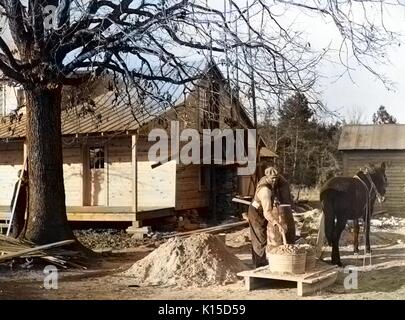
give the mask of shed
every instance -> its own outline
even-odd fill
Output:
[[[341,135],[338,148],[343,154],[343,172],[345,176],[351,176],[355,174],[363,167],[367,164],[379,165],[384,161],[387,165],[386,173],[388,181],[388,186],[386,194],[387,199],[385,203],[381,205],[376,205],[380,209],[389,211],[390,214],[405,215],[405,124],[384,124],[382,125],[350,125],[344,126]]]

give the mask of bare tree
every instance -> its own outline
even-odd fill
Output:
[[[379,6],[378,12],[382,13],[387,1],[372,0],[354,1],[328,0],[287,1],[253,0],[248,2],[232,0],[221,3],[198,0],[0,0],[0,15],[6,18],[6,26],[12,38],[7,41],[0,37],[0,68],[3,77],[23,86],[27,95],[27,120],[26,127],[29,161],[29,217],[25,238],[38,243],[61,240],[74,237],[67,223],[63,180],[61,134],[61,94],[63,86],[77,86],[108,71],[117,75],[130,87],[136,89],[141,97],[151,96],[151,89],[160,81],[176,84],[186,84],[199,78],[200,74],[189,58],[198,56],[217,61],[235,82],[237,89],[249,99],[253,96],[258,100],[267,101],[273,97],[291,91],[308,92],[315,80],[315,66],[325,53],[313,51],[300,30],[296,29],[278,13],[291,8],[322,15],[332,20],[343,37],[342,46],[369,70],[379,76],[366,61],[381,57],[385,45],[392,42],[392,33],[385,29],[383,23],[368,20],[368,13],[377,2]],[[164,102],[170,105],[170,97],[164,97]],[[356,19],[353,10],[361,10]],[[154,95],[158,100],[161,93],[156,91]],[[142,99],[137,107],[142,108]]]
[[[353,107],[347,109],[344,121],[345,124],[354,125],[364,124],[366,121],[366,117],[364,111],[365,110],[358,106],[351,106]]]

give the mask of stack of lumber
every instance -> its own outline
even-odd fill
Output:
[[[185,232],[177,233],[168,235],[161,237],[164,239],[174,237],[187,237],[195,234],[202,233],[217,233],[230,229],[238,227],[245,227],[249,225],[248,221],[240,221],[238,222],[237,222],[226,224],[211,227],[207,228],[201,229]]]
[[[66,269],[68,265],[76,267],[85,268],[67,259],[68,258],[78,254],[76,252],[68,251],[61,249],[61,247],[75,242],[75,240],[66,240],[39,246],[29,242],[1,235],[0,236],[0,263],[4,263],[14,259],[39,258],[51,262]]]

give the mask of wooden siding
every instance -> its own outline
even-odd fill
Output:
[[[5,115],[8,115],[11,111],[16,109],[18,106],[18,100],[17,95],[18,97],[18,92],[19,88],[17,87],[5,85],[4,87],[5,89],[5,101],[4,99],[5,107]]]
[[[181,166],[179,165],[177,169],[176,190],[177,190],[176,197],[176,210],[183,210],[195,208],[199,208],[208,207],[210,198],[209,197],[210,193],[209,190],[201,190],[200,185],[200,174],[201,166],[197,165]]]
[[[388,181],[388,186],[386,194],[387,200],[382,204],[376,204],[375,210],[388,210],[390,213],[398,215],[405,215],[405,151],[345,151],[343,158],[344,176],[351,176],[358,172],[360,168],[364,167],[367,163],[372,163],[376,165],[380,165],[384,161],[387,165],[386,173]]]
[[[66,200],[66,206],[81,206],[83,203],[83,174],[82,155],[82,151],[80,147],[64,147],[63,150],[63,162],[64,180]]]
[[[10,206],[15,185],[17,181],[18,177],[18,170],[22,169],[23,161],[23,142],[13,143],[9,143],[1,144],[0,147],[0,205],[5,206]]]
[[[131,137],[112,139],[108,144],[108,206],[132,206],[134,195],[132,181],[133,170],[132,172],[131,145]]]
[[[149,207],[157,209],[171,208],[175,207],[176,187],[176,163],[173,161],[168,162],[160,166],[153,169],[151,168],[152,162],[143,161],[138,163],[138,207],[147,208]]]

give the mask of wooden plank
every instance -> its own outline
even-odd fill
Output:
[[[131,213],[133,212],[132,207],[128,206],[110,206],[112,207],[104,206],[71,206],[67,207],[67,212],[70,213],[122,213]]]
[[[134,220],[135,222],[137,214],[138,210],[138,183],[137,185],[138,177],[138,173],[137,152],[137,137],[136,135],[132,135],[131,153],[132,171],[132,188],[133,192],[132,199],[132,209],[134,213],[133,221]]]
[[[243,204],[250,206],[251,202],[252,201],[248,201],[238,198],[233,198],[232,201],[235,202]]]
[[[28,254],[44,250],[62,246],[69,244],[71,244],[75,242],[75,240],[66,240],[58,242],[57,242],[45,245],[38,246],[33,248],[25,249],[15,253],[7,254],[0,256],[0,261],[3,261],[11,259],[16,257],[20,257],[25,255]]]
[[[212,233],[221,231],[233,228],[245,226],[249,225],[248,221],[240,221],[242,222],[238,222],[227,224],[221,225],[213,227],[195,230],[186,232],[178,233],[171,235],[164,236],[163,238],[169,238],[179,236],[179,237],[193,235],[193,234],[202,233]]]
[[[263,286],[260,283],[258,278],[251,277],[245,276],[247,277],[244,277],[245,284],[245,288],[249,291],[251,291],[259,288]]]
[[[301,275],[276,273],[269,272],[271,271],[263,272],[263,271],[268,269],[268,266],[264,266],[266,267],[259,268],[255,270],[248,271],[244,271],[240,273],[236,274],[239,276],[256,278],[273,279],[277,280],[294,281],[296,282],[302,280],[303,275]]]
[[[98,221],[125,222],[129,222],[133,221],[134,213],[95,213],[69,212],[68,214],[67,212],[68,221]]]
[[[136,214],[136,218],[135,216],[136,221],[140,221],[150,219],[154,219],[158,218],[171,216],[175,215],[175,211],[174,208],[168,208],[164,209],[160,209],[144,211],[138,211]]]
[[[324,273],[336,269],[336,266],[326,265],[317,266],[315,270],[310,273],[297,274],[281,273],[271,272],[268,266],[261,267],[254,270],[245,271],[238,273],[238,276],[244,277],[248,276],[251,277],[269,279],[292,281],[298,282],[299,281],[307,283],[312,283],[317,281],[317,277],[322,275]]]
[[[314,293],[332,285],[336,282],[338,273],[336,270],[335,272],[328,274],[316,281],[312,283],[307,283],[300,281],[297,284],[297,295],[302,297],[303,296]]]
[[[135,212],[134,214],[131,207],[67,207],[68,212],[67,215],[69,221],[122,221],[129,222],[134,221]],[[139,209],[137,219],[142,220],[174,215],[174,208],[166,208],[162,209],[154,207],[144,207]],[[0,220],[5,220],[9,219],[10,213],[5,210],[0,212]]]
[[[317,270],[310,273],[306,273],[302,279],[304,281],[308,281],[309,284],[311,281],[312,280],[308,278],[310,278],[315,277],[313,276],[319,275],[323,273],[328,271],[337,269],[338,268],[334,265],[331,265],[327,266],[323,266],[321,270]]]

